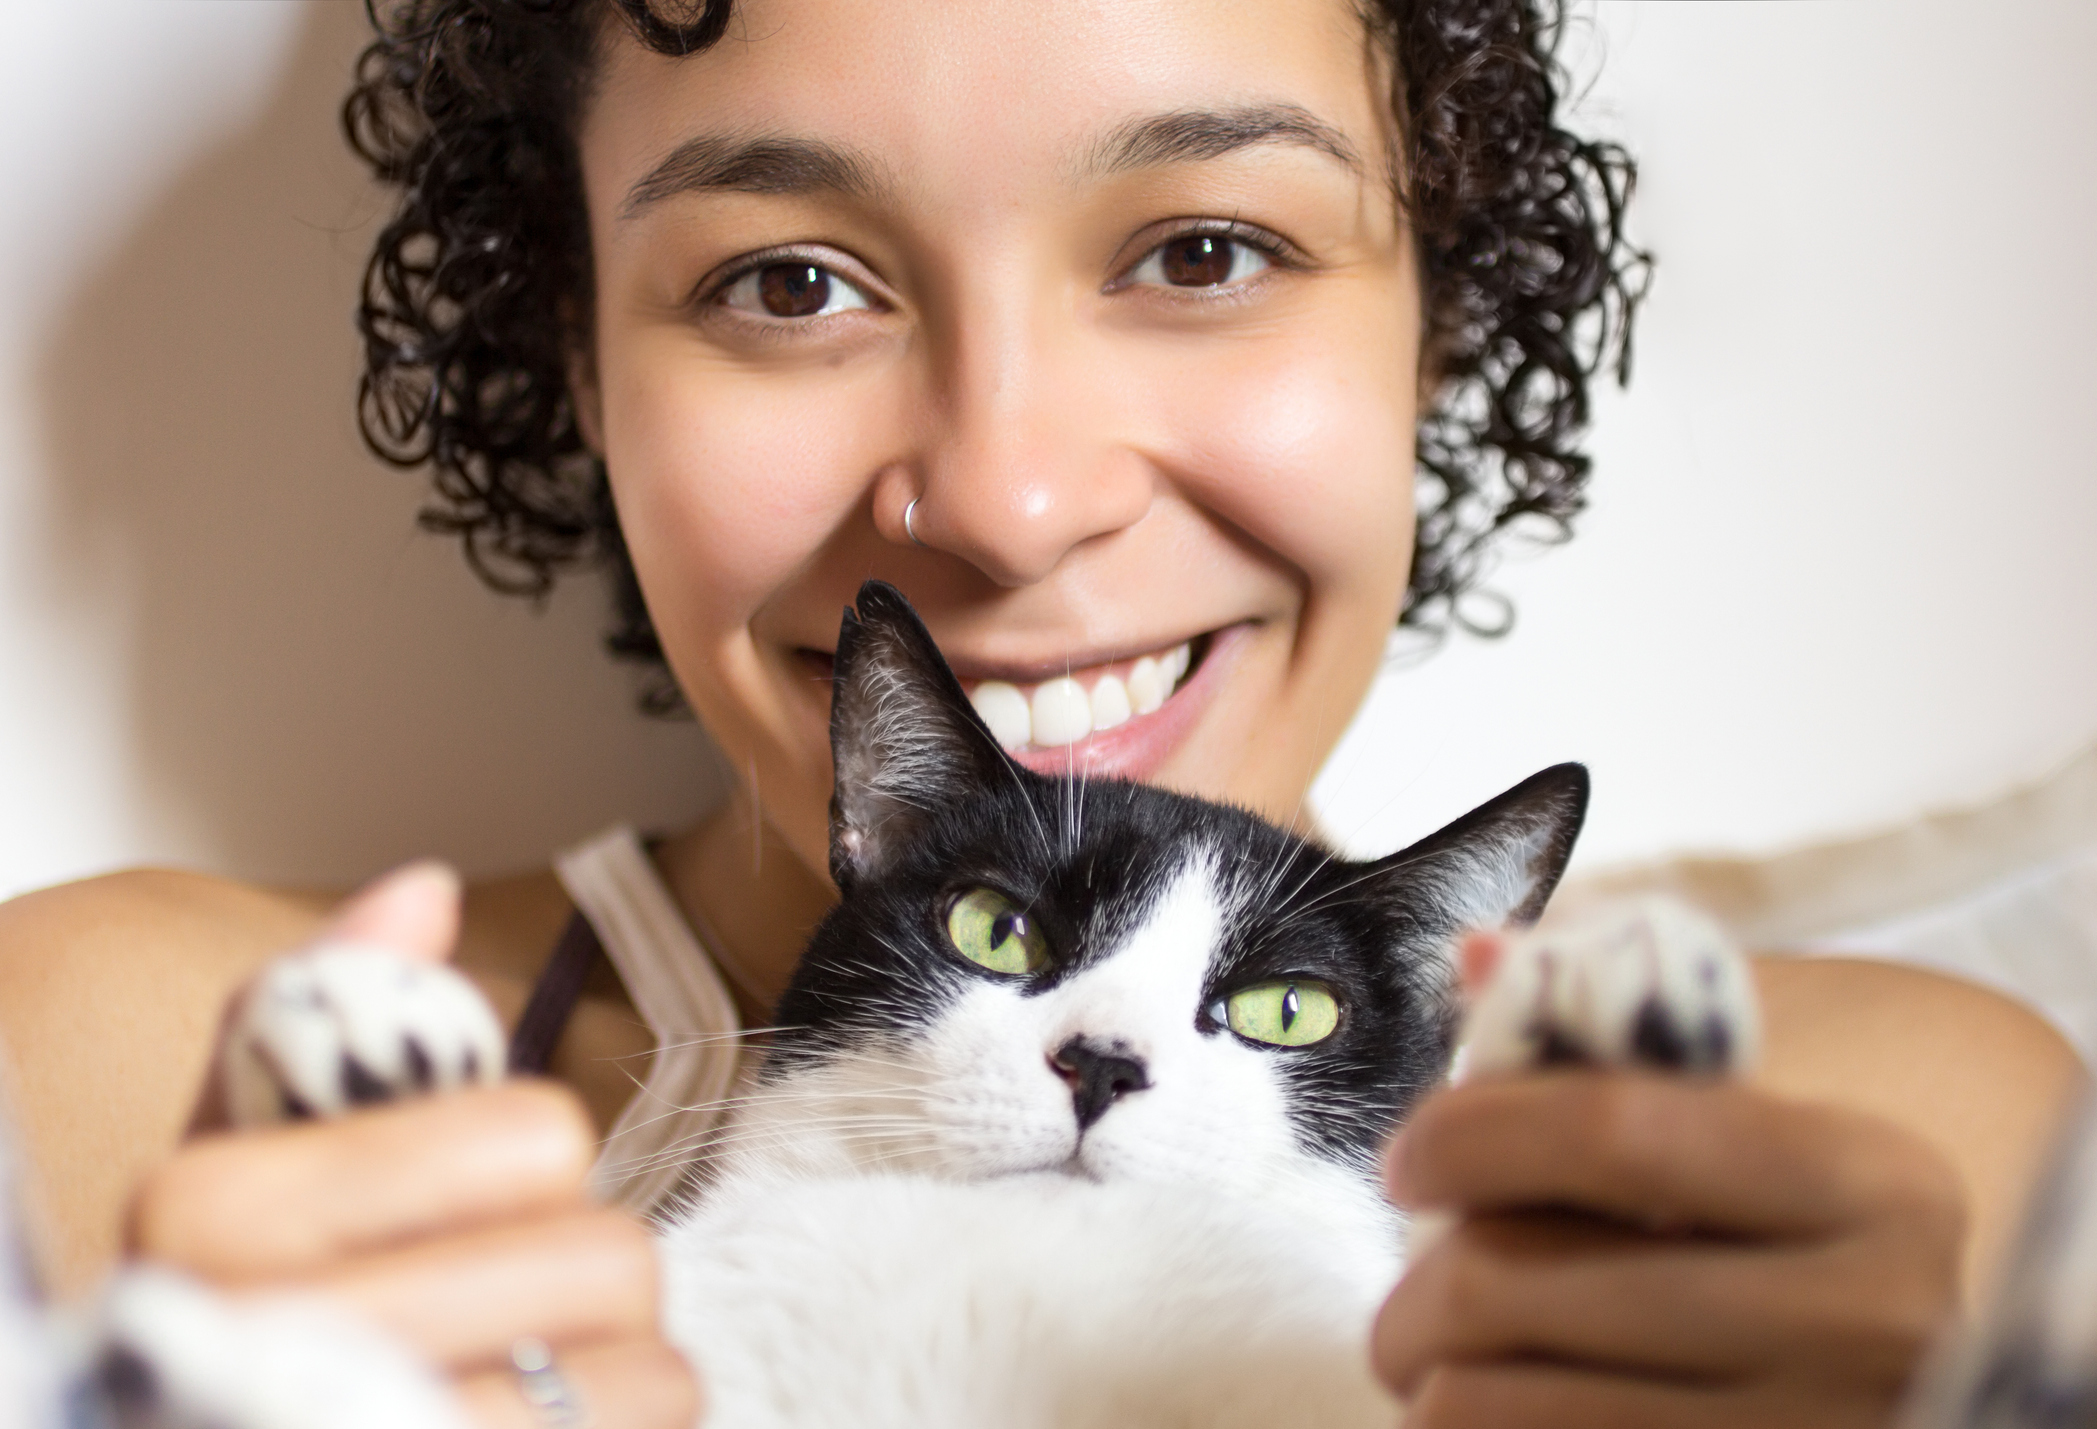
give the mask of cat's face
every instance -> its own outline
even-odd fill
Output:
[[[1569,765],[1540,775],[1420,845],[1377,863],[1351,864],[1245,813],[1139,785],[1040,778],[1008,758],[982,726],[900,594],[870,584],[840,641],[836,679],[833,871],[846,896],[815,935],[784,1001],[761,1107],[741,1134],[747,1147],[791,1156],[811,1169],[909,1169],[968,1179],[1059,1169],[1097,1179],[1256,1181],[1321,1165],[1362,1169],[1413,1100],[1442,1077],[1449,1047],[1448,951],[1461,928],[1535,916],[1563,867],[1585,803],[1585,775]]]

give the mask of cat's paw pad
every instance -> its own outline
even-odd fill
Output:
[[[1722,928],[1706,915],[1675,899],[1648,897],[1609,904],[1548,932],[1521,933],[1506,937],[1496,967],[1468,1010],[1459,1065],[1461,1076],[1517,1071],[1556,1064],[1631,1066],[1719,1075],[1741,1073],[1754,1064],[1760,1039],[1758,1004],[1747,962]]]
[[[485,999],[464,977],[445,965],[412,960],[379,946],[333,942],[280,958],[267,967],[242,997],[223,1042],[221,1067],[229,1114],[238,1126],[330,1115],[404,1096],[496,1081],[505,1071],[505,1043],[500,1027]]]

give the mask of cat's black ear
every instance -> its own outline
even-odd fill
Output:
[[[1586,813],[1591,785],[1585,765],[1566,763],[1547,768],[1419,842],[1375,865],[1403,883],[1409,902],[1422,902],[1446,931],[1533,923],[1541,914],[1565,870]]]
[[[830,860],[832,878],[842,890],[858,879],[878,876],[933,811],[1017,770],[976,712],[925,627],[901,592],[884,582],[866,581],[844,614],[834,661],[831,736],[835,775],[831,805]]]

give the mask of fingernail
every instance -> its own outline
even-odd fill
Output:
[[[353,893],[348,901],[357,902],[372,898],[400,896],[403,889],[415,889],[418,895],[431,888],[452,895],[458,894],[463,886],[461,875],[451,864],[437,858],[425,858],[409,862],[374,877]]]
[[[396,884],[429,880],[440,881],[455,891],[462,885],[461,875],[453,865],[441,859],[430,857],[410,861],[380,875],[366,886],[374,888]]]
[[[386,872],[365,883],[345,899],[322,929],[320,938],[344,936],[363,932],[374,922],[386,922],[389,907],[401,905],[428,907],[433,903],[446,909],[454,908],[463,890],[463,878],[453,866],[435,858],[411,861]]]
[[[1465,935],[1459,946],[1459,985],[1466,999],[1474,999],[1493,978],[1506,952],[1506,939],[1502,933],[1484,930],[1475,930]]]

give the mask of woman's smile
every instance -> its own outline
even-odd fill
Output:
[[[1228,687],[1233,659],[1251,633],[1250,623],[1240,623],[1173,642],[1140,645],[1138,654],[1075,656],[1023,664],[976,661],[963,652],[948,651],[949,660],[972,704],[1001,745],[1019,761],[1038,772],[1147,780],[1165,763],[1217,693]],[[803,650],[801,654],[822,689],[833,659],[829,651]]]
[[[1293,817],[1305,787],[1371,678],[1407,586],[1419,319],[1414,257],[1388,177],[1388,92],[1375,47],[1344,0],[1277,7],[1260,0],[1161,0],[1076,11],[996,0],[926,6],[770,0],[737,11],[747,37],[674,61],[616,39],[580,132],[597,265],[595,381],[585,392],[586,419],[605,456],[627,543],[668,659],[709,732],[762,792],[764,812],[813,869],[824,867],[829,770],[825,668],[841,611],[864,578],[888,579],[912,599],[999,740],[1030,767],[1154,781]]]

